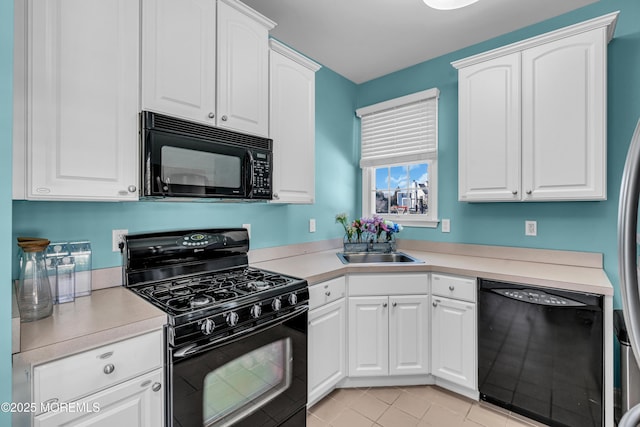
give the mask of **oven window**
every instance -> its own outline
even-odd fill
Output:
[[[205,426],[228,426],[264,405],[287,389],[291,384],[292,361],[291,352],[291,338],[285,338],[254,350],[235,359],[206,375],[204,382],[203,405],[203,417]]]
[[[167,184],[180,185],[187,185],[203,187],[241,188],[241,157],[215,153],[205,152],[164,145],[161,150],[162,163],[161,168],[162,181]]]

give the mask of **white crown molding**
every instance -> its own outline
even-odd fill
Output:
[[[278,24],[241,2],[236,0],[218,0],[230,6],[244,14],[250,17],[264,26],[269,30],[271,30],[277,26]]]
[[[280,54],[288,58],[309,69],[314,72],[317,72],[322,66],[314,61],[301,54],[287,46],[275,39],[271,38],[269,41],[271,50]]]
[[[463,68],[478,63],[521,51],[557,40],[596,29],[606,27],[607,44],[613,37],[618,16],[620,12],[617,11],[612,13],[595,18],[534,37],[485,52],[476,55],[452,62],[451,65],[457,69]]]

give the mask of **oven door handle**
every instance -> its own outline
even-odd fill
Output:
[[[173,358],[176,359],[182,358],[218,345],[229,342],[240,336],[244,336],[251,333],[266,329],[289,320],[309,310],[308,304],[296,307],[294,311],[283,316],[279,317],[258,325],[251,328],[245,329],[229,336],[220,341],[214,341],[201,345],[194,343],[187,345],[176,350],[173,354]]]

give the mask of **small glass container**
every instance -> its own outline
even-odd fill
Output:
[[[56,303],[65,303],[74,301],[75,297],[75,265],[73,262],[73,258],[69,256],[62,257],[64,258],[59,259],[56,268]]]
[[[21,240],[19,237],[18,244],[22,249],[23,253],[18,286],[17,299],[22,322],[30,322],[50,316],[53,310],[53,302],[50,285],[45,263],[45,251],[50,242],[45,239],[33,239]]]

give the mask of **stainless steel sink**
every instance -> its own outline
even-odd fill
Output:
[[[393,263],[424,263],[424,261],[415,258],[401,252],[385,253],[372,253],[368,252],[356,253],[343,253],[341,252],[336,254],[343,264],[358,263],[386,263],[384,264]]]

